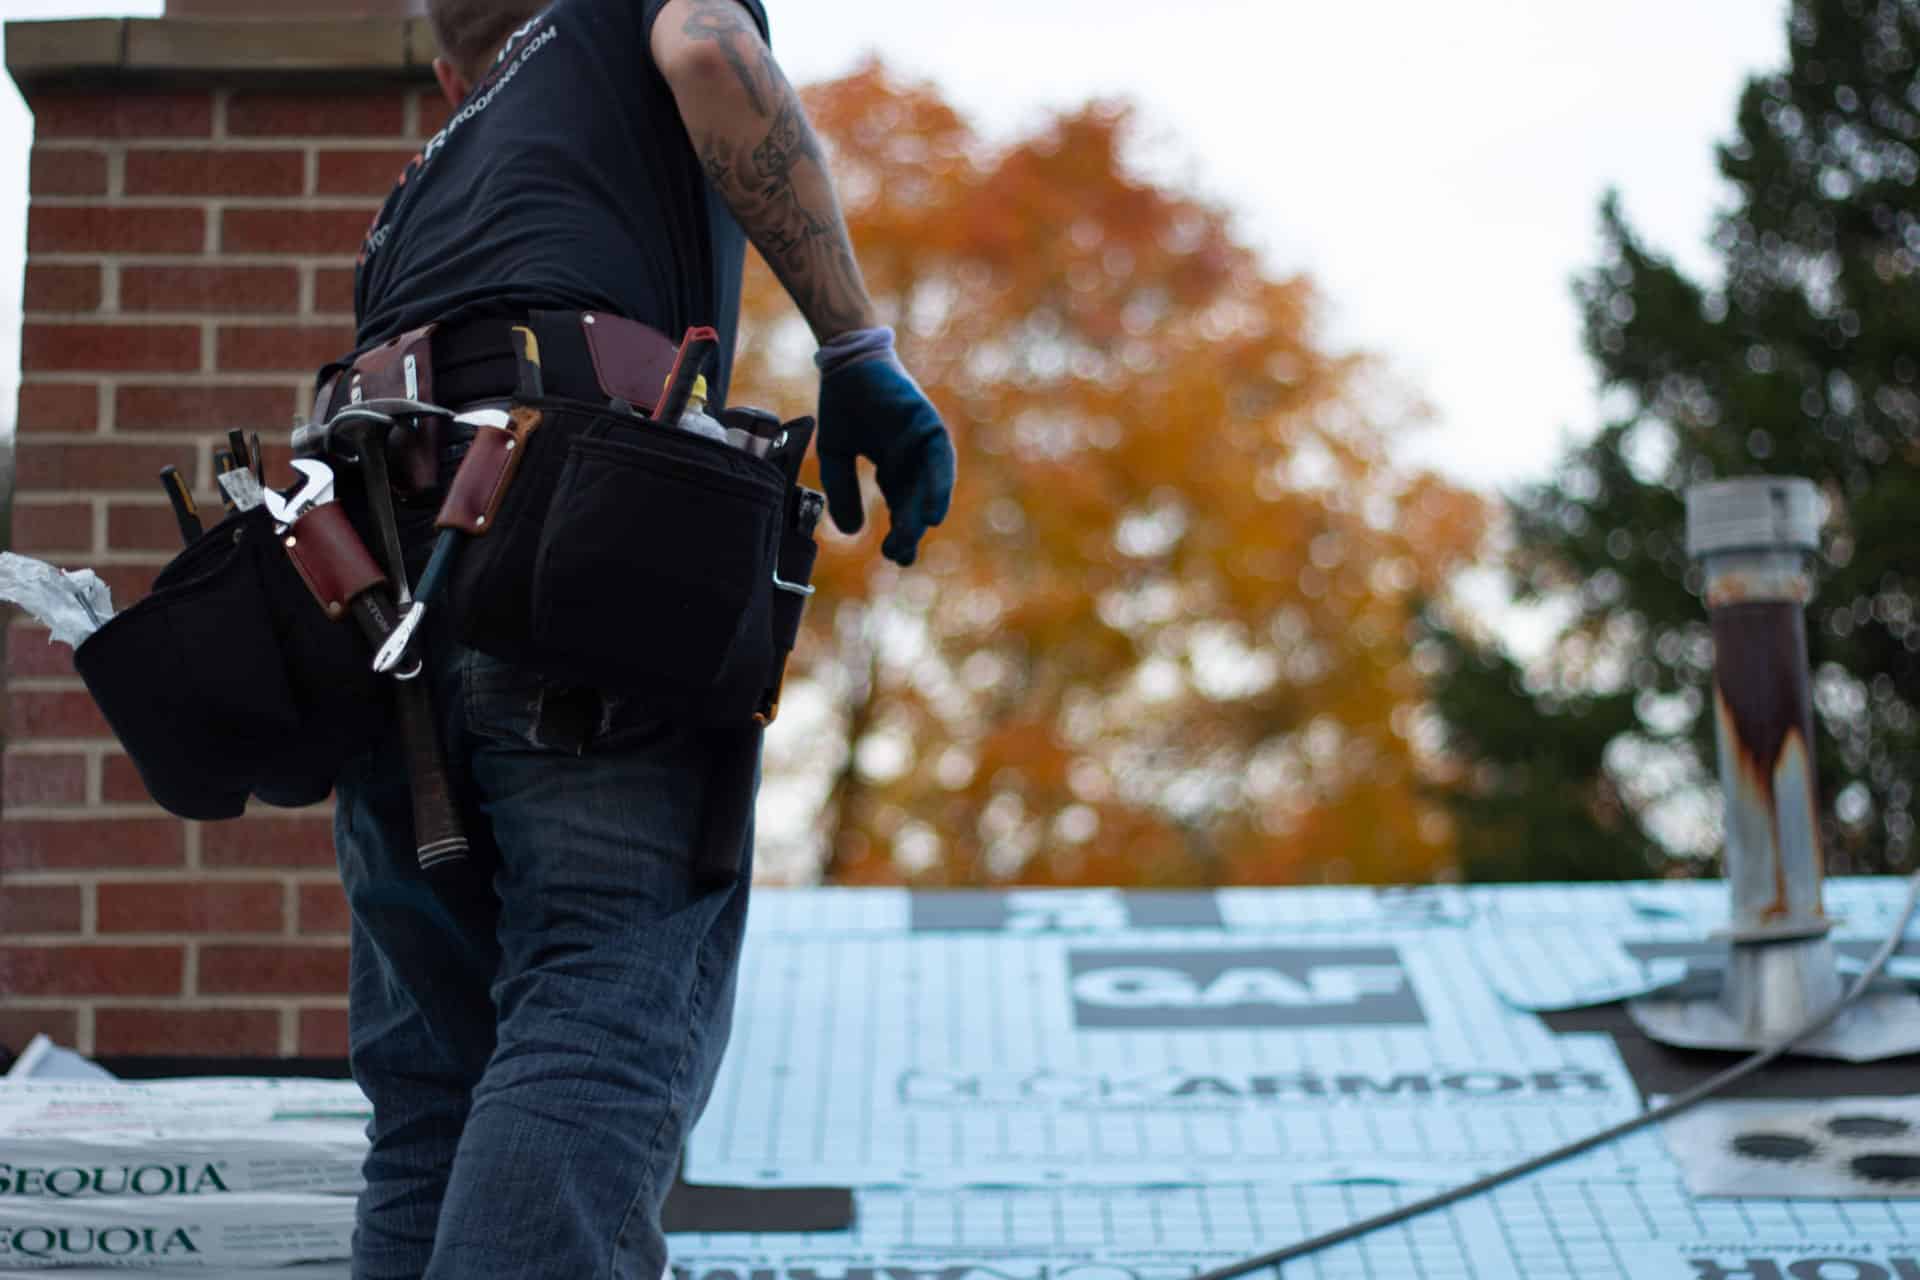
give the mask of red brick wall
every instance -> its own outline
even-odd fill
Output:
[[[270,474],[285,479],[286,430],[305,404],[313,368],[351,346],[351,268],[364,229],[405,161],[445,116],[436,96],[394,87],[325,93],[246,90],[26,91],[35,120],[11,549],[69,567],[92,566],[111,582],[118,607],[140,596],[180,542],[156,475],[168,463],[180,467],[213,520],[220,511],[210,455],[229,426],[260,431],[269,442]],[[343,1054],[346,919],[333,868],[327,808],[291,813],[261,807],[235,823],[178,822],[151,804],[74,674],[69,651],[18,617],[7,632],[5,747],[0,770],[0,1045],[16,1051],[38,1030],[89,1053]]]

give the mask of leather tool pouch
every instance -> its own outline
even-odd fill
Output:
[[[515,410],[517,470],[506,485],[498,450],[470,452],[442,510],[441,525],[473,530],[448,584],[451,614],[465,644],[569,683],[646,697],[676,718],[707,726],[748,724],[776,679],[788,640],[773,601],[792,478],[774,462],[639,416],[547,397]]]
[[[110,620],[76,649],[75,665],[156,802],[180,818],[218,820],[240,816],[250,796],[278,806],[301,807],[324,800],[345,761],[372,746],[386,719],[386,698],[370,668],[372,654],[356,628],[329,621],[278,543],[264,507],[227,517],[163,569],[150,594]]]

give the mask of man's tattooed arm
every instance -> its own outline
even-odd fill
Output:
[[[770,59],[752,59],[738,37],[743,27],[753,35],[751,25],[736,0],[690,0],[681,30],[688,41],[705,41],[717,45],[747,94],[753,113],[763,117],[771,114],[768,98],[778,91],[778,70],[774,70],[771,84],[764,70],[771,67]]]
[[[820,341],[875,323],[872,304],[857,264],[819,142],[793,90],[739,0],[671,0],[656,19],[652,47],[709,178],[790,294]]]

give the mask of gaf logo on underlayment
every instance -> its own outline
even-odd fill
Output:
[[[1200,951],[1082,950],[1069,953],[1075,1024],[1081,1028],[1141,1029],[1417,1025],[1427,1021],[1395,947],[1341,947],[1337,948],[1272,948]]]

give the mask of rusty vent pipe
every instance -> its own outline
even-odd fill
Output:
[[[1715,640],[1715,710],[1725,826],[1725,862],[1732,895],[1731,936],[1736,943],[1821,936],[1830,928],[1822,906],[1823,862],[1816,821],[1812,715],[1804,611],[1813,594],[1813,557],[1818,548],[1819,498],[1811,482],[1799,478],[1753,477],[1698,485],[1687,492],[1687,547],[1705,574],[1704,592]]]
[[[1840,997],[1841,983],[1822,901],[1823,863],[1818,830],[1805,608],[1812,597],[1819,525],[1819,495],[1810,481],[1796,478],[1750,477],[1695,486],[1687,492],[1688,553],[1700,562],[1715,645],[1715,713],[1725,826],[1725,872],[1730,888],[1729,950],[1717,1003],[1719,1026],[1707,1043],[1756,1045],[1783,1036]]]

